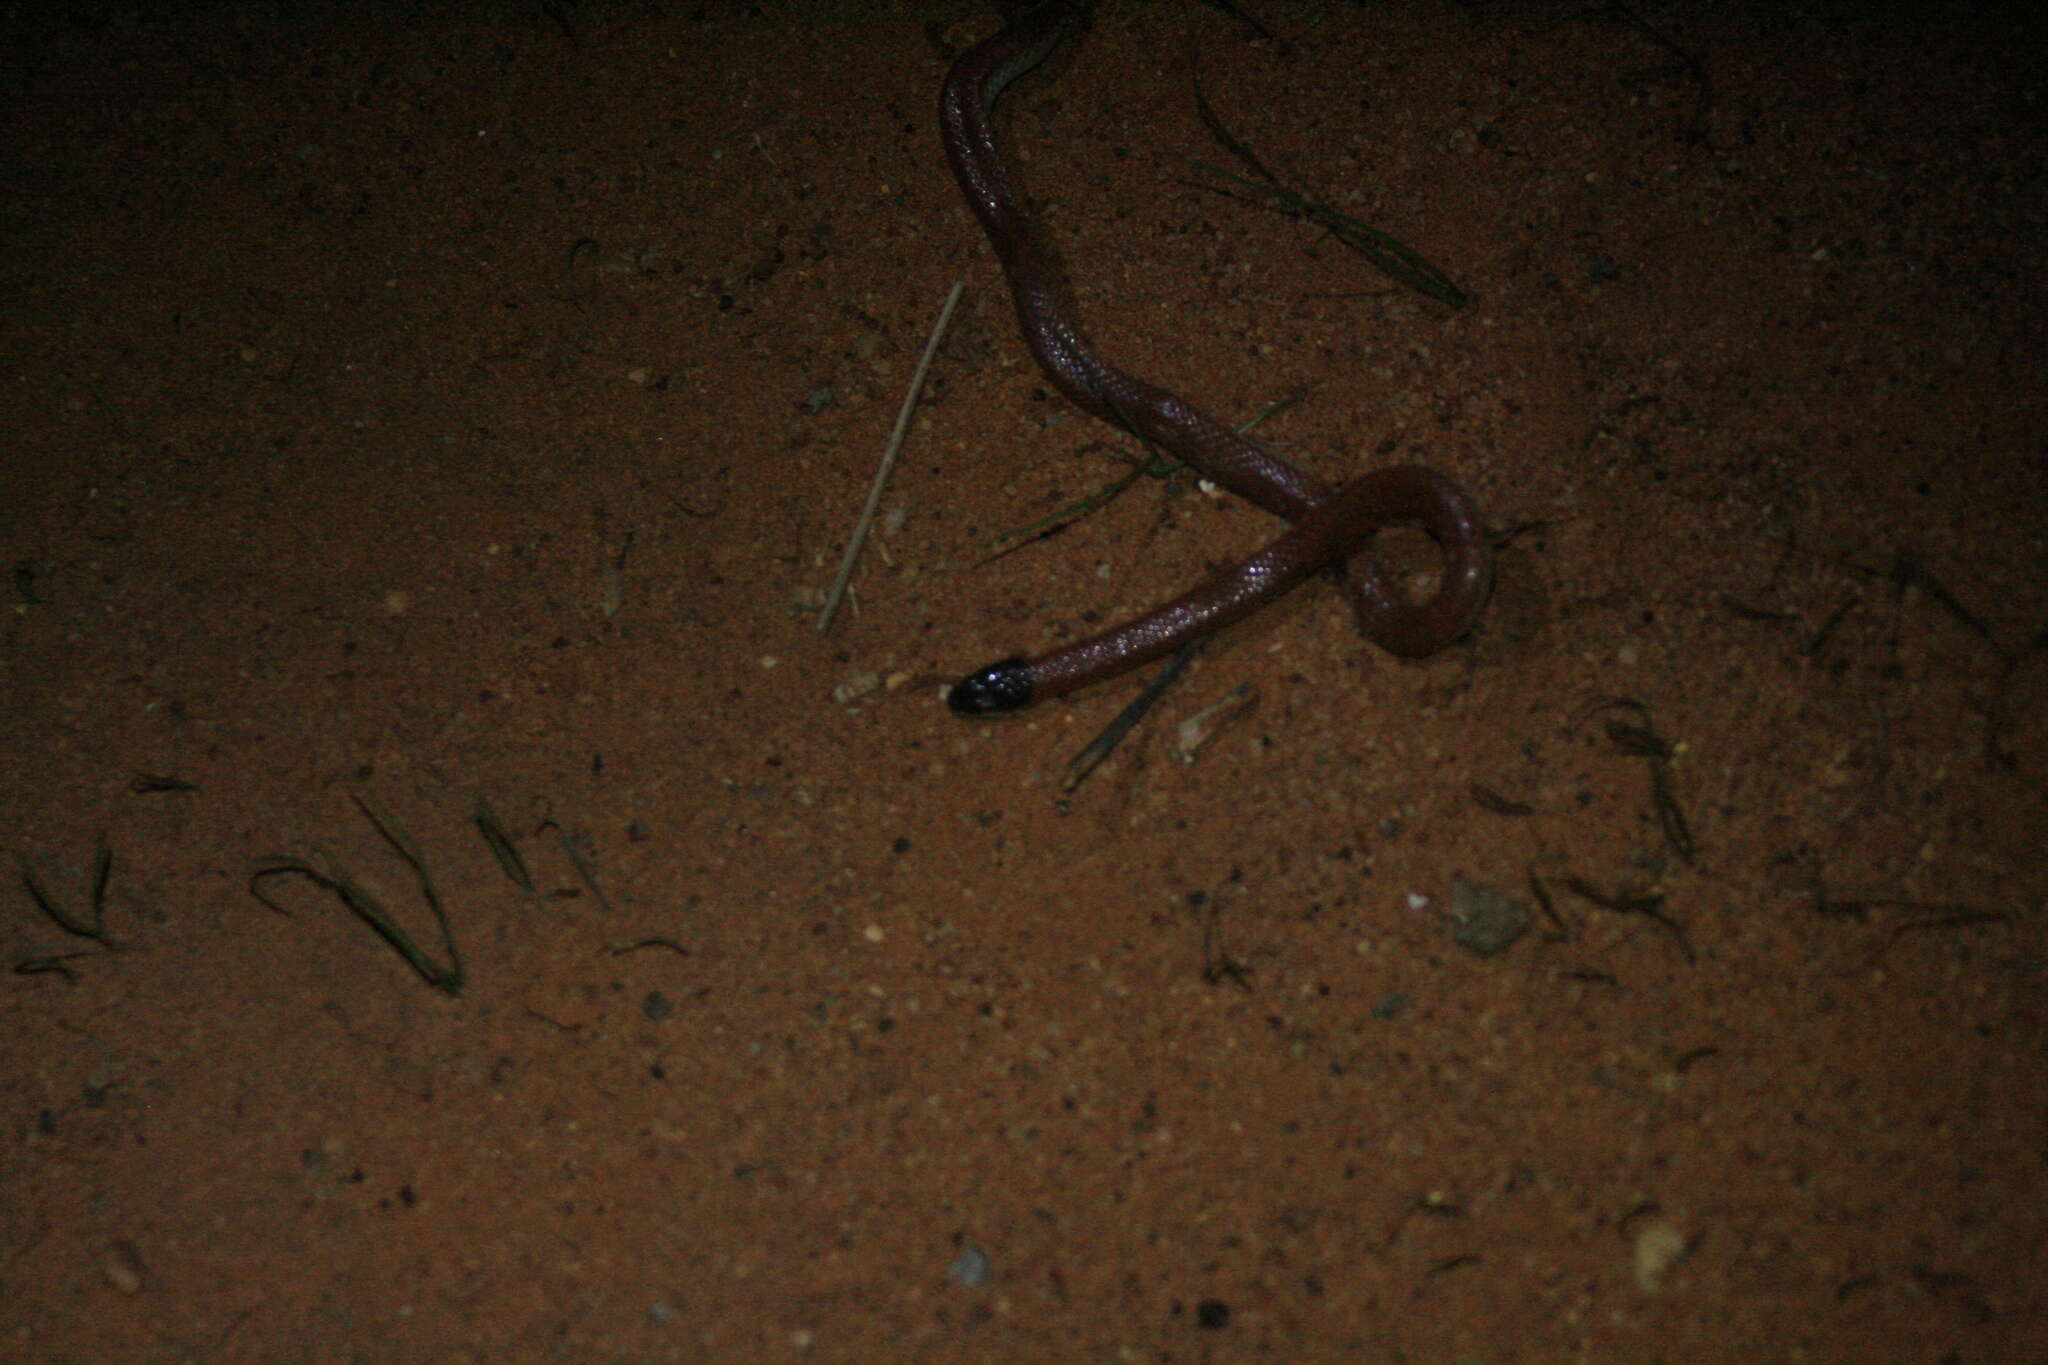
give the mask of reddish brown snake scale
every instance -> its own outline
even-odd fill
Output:
[[[1476,508],[1454,481],[1426,467],[1400,466],[1371,471],[1334,490],[1256,441],[1234,432],[1168,391],[1123,372],[1097,356],[1068,317],[1052,259],[999,157],[989,112],[1004,88],[1047,56],[1067,32],[1069,5],[1055,0],[1023,14],[956,60],[941,89],[941,138],[961,189],[1003,264],[1026,342],[1045,373],[1070,400],[1100,418],[1131,429],[1211,481],[1295,523],[1260,552],[1209,577],[1186,594],[1122,626],[1032,659],[1005,659],[967,676],[948,695],[952,710],[970,715],[1007,711],[1116,675],[1242,618],[1322,569],[1344,566],[1360,632],[1391,652],[1413,658],[1436,652],[1465,632],[1483,606],[1490,586],[1490,555]],[[1419,605],[1386,582],[1371,552],[1372,537],[1387,526],[1419,523],[1437,541],[1445,561],[1437,594]]]

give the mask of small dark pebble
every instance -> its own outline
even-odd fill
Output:
[[[1459,946],[1481,957],[1495,955],[1512,945],[1526,930],[1530,913],[1527,905],[1488,884],[1456,878],[1453,883],[1449,915],[1451,939]]]
[[[963,1244],[947,1270],[948,1278],[957,1286],[970,1289],[981,1288],[987,1284],[992,1274],[992,1264],[987,1254],[973,1244]]]

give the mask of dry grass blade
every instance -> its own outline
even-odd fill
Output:
[[[514,843],[485,797],[479,792],[472,817],[473,822],[506,876],[529,895],[534,894],[535,888],[531,875]]]
[[[1167,478],[1186,466],[1183,461],[1158,449],[1106,392],[1098,395],[1111,410],[1117,425],[1138,440],[1145,453],[1143,460],[1130,460],[1131,469],[1127,474],[1100,487],[1094,492],[1022,527],[998,533],[988,541],[991,548],[998,548],[1026,538],[1037,538],[1072,521],[1078,520],[1112,501],[1143,476]]]
[[[691,955],[689,949],[666,937],[654,936],[612,946],[610,950],[615,956],[652,948],[665,949],[686,958]]]
[[[1401,240],[1286,185],[1265,166],[1255,152],[1220,121],[1197,79],[1194,92],[1198,113],[1216,141],[1253,173],[1248,177],[1202,161],[1190,161],[1195,168],[1229,181],[1280,212],[1311,219],[1397,281],[1453,307],[1463,307],[1470,299],[1443,271]]]
[[[1229,0],[1200,0],[1206,6],[1243,24],[1259,39],[1273,45],[1284,56],[1290,49],[1290,45],[1254,16]]]
[[[1058,528],[1089,515],[1119,496],[1141,477],[1167,478],[1186,468],[1185,462],[1157,448],[1111,402],[1112,411],[1117,411],[1118,424],[1139,441],[1145,450],[1145,459],[1130,461],[1130,471],[1076,500],[1028,524],[996,533],[987,544],[992,548],[1001,548],[1025,539],[1041,537]],[[1236,428],[1240,435],[1248,433],[1262,423],[1300,402],[1300,395],[1290,395],[1271,404],[1263,412]]]
[[[1254,712],[1258,704],[1258,695],[1251,681],[1243,681],[1216,700],[1198,708],[1175,725],[1167,742],[1167,753],[1179,763],[1191,765],[1198,761],[1201,750],[1227,728]]]
[[[550,818],[542,825],[542,829],[553,828],[579,879],[590,893],[601,909],[609,912],[612,908],[598,880],[590,852],[590,839],[580,831],[572,831]]]
[[[1654,729],[1646,706],[1628,697],[1604,699],[1587,710],[1587,717],[1603,710],[1621,710],[1638,717],[1640,724],[1609,719],[1604,726],[1608,738],[1624,753],[1647,761],[1651,782],[1650,800],[1660,827],[1673,851],[1687,866],[1695,863],[1698,851],[1683,808],[1676,795],[1672,766],[1678,750]]]
[[[1527,803],[1507,797],[1491,788],[1475,782],[1469,785],[1468,792],[1476,805],[1491,813],[1504,816],[1527,816],[1534,813],[1535,808]]]
[[[1624,891],[1605,893],[1576,875],[1567,875],[1562,878],[1564,886],[1574,894],[1594,905],[1617,914],[1641,916],[1660,926],[1670,934],[1688,965],[1697,961],[1683,927],[1664,912],[1666,897],[1663,893]]]
[[[1669,744],[1647,726],[1634,726],[1612,721],[1604,727],[1609,739],[1630,756],[1657,759],[1667,759],[1673,755]]]
[[[1085,517],[1117,498],[1143,476],[1166,477],[1183,466],[1170,457],[1154,454],[1142,461],[1133,461],[1129,472],[1099,487],[1094,491],[1027,524],[1001,531],[992,536],[987,543],[991,549],[1012,547],[1018,542],[1042,537],[1061,527]]]
[[[356,880],[323,847],[312,850],[319,863],[287,856],[260,859],[251,877],[250,891],[272,909],[284,912],[258,886],[265,877],[296,874],[337,895],[347,907],[405,959],[426,983],[451,995],[459,995],[464,978],[446,922],[435,905],[450,963],[443,967],[422,950],[373,893]]]
[[[1900,547],[1896,552],[1890,576],[1896,588],[1901,590],[1911,587],[1925,594],[1958,621],[1997,651],[1998,645],[1990,628],[1955,597],[1933,572],[1919,553],[1908,547]]]
[[[424,899],[439,928],[446,959],[445,965],[429,956],[369,889],[357,881],[331,853],[316,845],[310,859],[279,855],[259,860],[250,878],[250,893],[276,912],[287,913],[264,893],[260,884],[266,877],[298,875],[331,892],[399,954],[429,985],[450,995],[460,995],[465,975],[443,904],[416,843],[409,834],[365,798],[357,795],[354,802],[383,838],[413,870]]]
[[[1651,760],[1652,801],[1661,829],[1678,857],[1690,867],[1696,860],[1696,846],[1683,809],[1672,790],[1669,761],[1660,758]]]
[[[1711,77],[1701,59],[1622,3],[1610,8],[1622,21],[1633,27],[1672,56],[1696,87],[1694,105],[1680,134],[1682,141],[1703,145],[1707,139],[1709,117],[1713,102]]]
[[[104,931],[105,896],[111,873],[112,857],[110,850],[103,846],[96,852],[91,885],[88,895],[89,919],[82,919],[70,913],[48,889],[25,859],[21,859],[21,877],[24,888],[41,911],[67,933],[94,941],[110,951],[116,948]]]
[[[964,280],[955,280],[911,380],[892,432],[876,471],[866,502],[851,533],[839,568],[816,623],[818,632],[826,631],[846,591],[855,565],[906,434],[909,422],[923,388],[932,361],[964,289]]]
[[[1098,733],[1096,737],[1071,760],[1061,786],[1062,793],[1073,792],[1115,748],[1176,681],[1207,641],[1199,639],[1182,646],[1174,656],[1132,701]]]
[[[44,974],[60,975],[68,984],[77,985],[80,979],[79,973],[69,964],[76,959],[96,955],[97,950],[77,950],[64,953],[40,953],[21,959],[14,964],[13,971],[17,974],[26,976]]]

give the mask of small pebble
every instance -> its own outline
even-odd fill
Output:
[[[1658,1218],[1644,1226],[1636,1235],[1633,1251],[1633,1272],[1638,1285],[1645,1293],[1656,1293],[1663,1287],[1664,1277],[1688,1252],[1689,1246],[1687,1237],[1671,1222]]]
[[[1510,946],[1526,931],[1530,911],[1525,904],[1488,884],[1455,877],[1448,916],[1451,938],[1459,946],[1482,957],[1495,955]]]
[[[964,1243],[947,1269],[947,1276],[954,1284],[963,1288],[974,1289],[986,1286],[991,1276],[992,1268],[989,1257],[982,1251],[971,1244]]]
[[[103,1263],[104,1273],[109,1284],[120,1293],[132,1295],[140,1292],[143,1287],[146,1273],[140,1252],[133,1242],[127,1239],[121,1239],[110,1246]]]

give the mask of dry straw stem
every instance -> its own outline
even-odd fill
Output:
[[[464,972],[444,907],[418,844],[409,833],[368,798],[359,795],[353,798],[363,815],[415,873],[424,900],[439,928],[446,964],[434,960],[415,941],[378,898],[325,848],[314,846],[309,857],[275,856],[260,859],[250,877],[250,892],[270,908],[285,913],[259,886],[269,876],[298,875],[337,895],[351,912],[404,958],[424,982],[450,995],[460,995],[464,982]]]
[[[859,553],[873,520],[937,349],[964,289],[964,280],[956,280],[951,288],[910,383],[893,430],[875,474],[865,505],[851,534],[834,582],[817,621],[817,630],[821,633],[827,629],[845,593]]]

